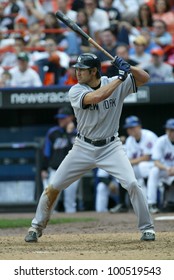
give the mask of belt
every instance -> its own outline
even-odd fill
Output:
[[[77,136],[79,138],[90,144],[94,145],[95,146],[99,146],[97,147],[103,146],[113,141],[114,141],[115,137],[115,136],[110,137],[106,139],[98,140],[92,140],[84,136],[80,135],[80,133],[78,133]]]

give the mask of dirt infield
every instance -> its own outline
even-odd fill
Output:
[[[135,215],[131,212],[123,214],[97,213],[95,212],[77,212],[79,213],[69,215],[64,213],[54,214],[53,218],[62,217],[90,217],[94,218],[94,221],[83,223],[83,222],[53,225],[49,225],[40,239],[38,243],[33,244],[29,244],[24,241],[24,237],[27,231],[27,228],[16,229],[0,230],[0,260],[27,260],[31,259],[46,260],[68,260],[72,259],[101,260],[126,260],[146,260],[150,259],[163,260],[174,260],[174,213],[160,214],[153,216],[155,227],[157,234],[155,242],[141,242],[140,239],[141,234],[137,229],[137,221]],[[0,214],[0,218],[7,218],[11,219],[19,217],[33,217],[33,214]],[[154,218],[160,218],[161,216],[168,217],[169,220],[157,220]]]

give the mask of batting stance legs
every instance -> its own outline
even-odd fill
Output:
[[[46,226],[57,197],[61,191],[70,185],[88,171],[96,167],[103,169],[113,176],[118,179],[123,187],[128,190],[128,191],[133,208],[138,219],[138,227],[140,231],[153,230],[153,224],[148,209],[146,200],[141,188],[138,184],[134,174],[134,172],[118,137],[112,142],[101,147],[97,147],[85,142],[77,137],[75,143],[72,149],[65,158],[57,170],[51,183],[44,191],[41,197],[37,208],[35,217],[32,221],[32,227],[28,230],[37,233],[37,237],[42,236],[42,231]],[[31,242],[26,236],[25,241]]]

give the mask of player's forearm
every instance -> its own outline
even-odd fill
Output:
[[[139,86],[140,86],[148,82],[150,77],[148,73],[142,69],[138,67],[134,66],[130,66],[132,67],[130,68],[131,72],[133,75],[136,82],[136,85]]]
[[[168,167],[164,165],[159,161],[155,161],[154,163],[156,167],[157,167],[161,170],[163,170],[167,171],[168,169]]]
[[[149,155],[145,155],[137,158],[131,159],[130,160],[131,164],[134,165],[138,164],[143,161],[149,161],[150,160],[150,156]]]
[[[103,86],[96,90],[89,93],[85,96],[83,101],[84,105],[92,104],[96,104],[108,98],[113,92],[113,91],[123,82],[118,79],[115,80],[108,84]]]

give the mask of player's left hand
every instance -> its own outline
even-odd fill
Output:
[[[126,62],[123,58],[116,56],[115,56],[114,60],[110,63],[113,65],[120,70],[121,70],[128,73],[129,71],[130,73],[130,64]]]

